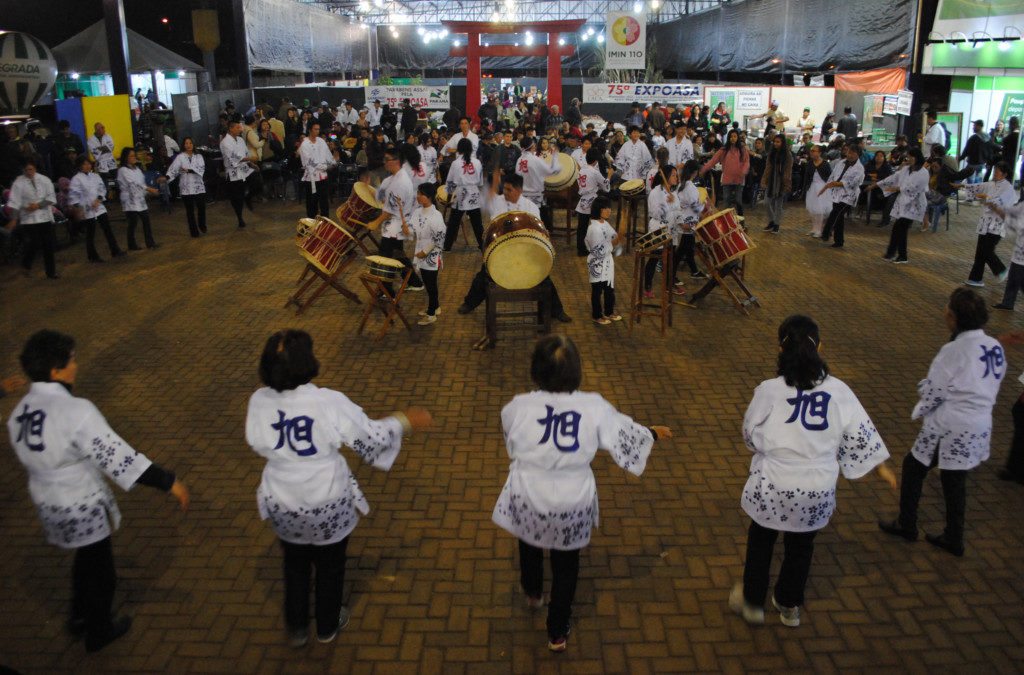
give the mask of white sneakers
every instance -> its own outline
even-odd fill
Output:
[[[742,617],[748,623],[754,625],[761,625],[765,623],[765,616],[763,608],[752,605],[746,602],[743,593],[742,582],[737,582],[730,593],[728,602],[731,610]],[[800,625],[800,616],[799,607],[784,607],[776,601],[773,594],[771,600],[773,606],[780,614],[780,622],[789,627],[796,627]]]

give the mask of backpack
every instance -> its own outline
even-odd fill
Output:
[[[937,144],[935,145],[943,147],[946,153],[948,153],[950,148],[950,134],[944,122],[940,121],[936,123],[942,128],[944,136],[942,144]]]

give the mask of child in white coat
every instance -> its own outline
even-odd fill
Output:
[[[611,203],[608,198],[598,197],[591,206],[592,213],[586,236],[585,243],[588,253],[588,274],[591,285],[592,317],[595,323],[608,326],[612,321],[619,321],[623,318],[614,311],[615,302],[614,287],[614,263],[613,248],[620,243],[622,237],[609,222],[611,211]]]

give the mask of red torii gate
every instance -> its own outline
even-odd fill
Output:
[[[446,21],[442,23],[452,34],[467,34],[466,47],[450,47],[451,57],[467,57],[466,116],[473,120],[480,106],[481,90],[481,73],[480,58],[484,56],[548,56],[548,104],[562,106],[561,77],[561,57],[574,54],[576,48],[571,45],[562,46],[558,44],[561,34],[576,32],[586,20],[574,20],[510,23],[455,21]],[[478,39],[481,34],[513,34],[527,31],[548,35],[548,43],[529,46],[499,45],[483,47]]]

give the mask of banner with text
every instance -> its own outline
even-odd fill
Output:
[[[646,17],[643,13],[638,15],[628,12],[608,12],[605,38],[606,52],[605,69],[646,69]]]
[[[664,103],[675,103],[697,101],[704,99],[701,84],[677,83],[662,83],[656,84],[634,83],[583,83],[583,103],[627,103],[638,102],[642,104],[657,102]]]
[[[382,105],[398,106],[405,98],[409,98],[412,104],[422,107],[434,109],[447,109],[450,105],[450,86],[403,85],[365,86],[365,100],[367,105],[372,105],[373,100],[380,100]]]

